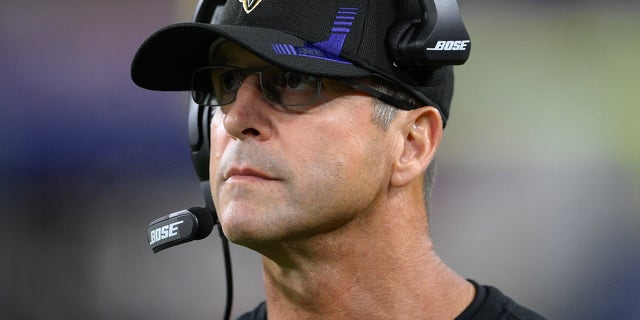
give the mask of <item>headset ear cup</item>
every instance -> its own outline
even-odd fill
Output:
[[[415,32],[415,25],[420,24],[421,20],[413,18],[409,18],[403,19],[397,21],[388,29],[386,37],[387,47],[392,59],[397,66],[409,66],[413,64],[410,53],[409,46],[410,40]]]

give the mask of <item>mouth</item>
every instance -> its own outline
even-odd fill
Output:
[[[271,176],[270,175],[259,170],[247,167],[232,167],[224,174],[223,178],[225,181],[240,180],[280,180],[275,177]]]

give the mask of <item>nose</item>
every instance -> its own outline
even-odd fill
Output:
[[[269,112],[273,110],[262,94],[258,75],[249,75],[243,82],[237,92],[235,101],[229,105],[221,107],[224,114],[223,126],[228,134],[240,140],[250,139],[267,140],[271,136],[272,130],[272,121]]]

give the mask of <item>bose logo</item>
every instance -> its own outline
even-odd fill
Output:
[[[176,222],[172,223],[153,230],[150,233],[150,245],[151,245],[158,241],[172,237],[178,235],[177,233],[178,229],[178,225],[183,223],[185,221],[183,220]]]
[[[435,46],[436,47],[431,48],[427,48],[426,50],[431,51],[463,51],[467,50],[467,46],[470,42],[470,40],[463,40],[461,41],[438,41]]]

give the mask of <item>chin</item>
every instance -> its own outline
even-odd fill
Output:
[[[224,233],[228,240],[237,245],[245,247],[265,256],[271,256],[280,251],[282,244],[291,241],[297,241],[299,237],[290,226],[280,224],[276,221],[264,221],[264,219],[252,218],[246,214],[241,217],[226,216],[226,218],[221,218],[220,222]]]
[[[223,212],[219,214],[220,224],[225,235],[229,241],[235,244],[246,246],[250,244],[266,240],[265,238],[266,230],[264,230],[264,225],[258,221],[261,219],[243,209],[242,213],[238,213],[238,211],[232,212]]]

